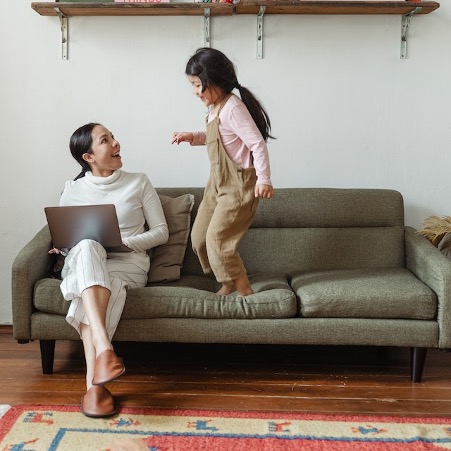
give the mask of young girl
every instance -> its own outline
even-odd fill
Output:
[[[67,251],[62,272],[61,290],[65,300],[71,301],[66,319],[79,333],[83,342],[87,369],[86,376],[87,393],[81,398],[81,413],[91,417],[106,417],[116,412],[112,395],[104,385],[120,376],[125,370],[122,360],[115,354],[111,341],[121,316],[126,297],[126,287],[135,288],[146,286],[150,262],[146,250],[168,241],[169,232],[159,197],[145,174],[129,173],[121,170],[122,162],[119,143],[108,129],[97,123],[89,123],[77,129],[70,138],[70,148],[72,155],[81,166],[82,170],[75,180],[66,182],[60,201],[61,205],[115,204],[123,243],[133,251],[128,253],[108,253],[98,242],[88,239],[83,240]],[[61,253],[59,249],[53,248],[48,253]]]
[[[194,250],[198,256],[204,273],[213,272],[222,286],[217,294],[224,295],[237,291],[238,295],[245,296],[253,293],[245,268],[237,250],[238,244],[254,218],[259,198],[270,198],[274,195],[270,175],[270,167],[266,141],[270,136],[270,121],[266,112],[251,92],[239,84],[233,64],[222,52],[211,48],[200,48],[188,61],[185,72],[195,94],[210,109],[206,121],[206,132],[174,132],[172,143],[188,142],[192,145],[206,145],[211,165],[210,176],[193,227],[191,237]],[[240,92],[240,97],[231,93],[235,88]]]

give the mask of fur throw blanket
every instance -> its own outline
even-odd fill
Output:
[[[424,236],[444,254],[451,259],[451,216],[430,216],[424,221],[423,228],[416,232]]]

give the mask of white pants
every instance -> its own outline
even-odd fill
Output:
[[[81,335],[80,323],[89,324],[81,298],[81,293],[87,288],[94,286],[101,286],[106,288],[111,292],[106,315],[106,328],[111,341],[117,327],[126,301],[126,287],[135,288],[144,287],[147,282],[147,273],[132,262],[119,258],[108,258],[105,250],[98,242],[91,240],[83,240],[70,250],[65,259],[65,263],[62,272],[61,290],[65,300],[72,301],[66,319]]]

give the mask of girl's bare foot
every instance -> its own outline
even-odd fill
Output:
[[[220,289],[217,293],[219,295],[228,295],[234,292],[235,291],[235,287],[233,283],[232,282],[230,283],[223,283]]]
[[[254,293],[249,281],[247,274],[246,273],[244,274],[238,278],[233,280],[234,285],[239,296],[246,296],[250,295]]]
[[[237,290],[238,295],[241,296],[248,296],[254,294],[254,290],[253,292],[252,288],[249,288],[249,289],[241,291],[242,290]]]
[[[244,275],[230,282],[223,282],[222,286],[217,293],[219,295],[228,295],[236,291],[239,296],[246,296],[250,295],[254,293],[249,281],[247,275]]]

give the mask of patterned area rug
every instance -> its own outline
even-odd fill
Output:
[[[451,449],[451,418],[408,418],[290,414],[173,410],[157,410],[134,408],[123,408],[113,417],[106,419],[90,419],[81,414],[77,406],[18,406],[9,408],[0,420],[0,451],[96,450],[103,451],[187,451],[194,450],[217,451],[230,450],[251,451],[322,450],[332,451],[345,450],[398,451]]]

